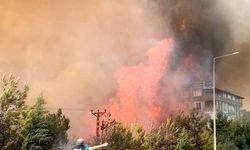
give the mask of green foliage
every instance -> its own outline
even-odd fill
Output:
[[[43,106],[44,104],[44,99],[41,97],[39,97],[36,104],[32,107],[30,109],[28,112],[28,114],[24,121],[22,134],[24,138],[23,144],[22,147],[23,150],[32,149],[50,149],[52,144],[53,138],[50,132],[49,123],[50,122],[47,122],[45,114],[47,113],[44,108]]]
[[[247,146],[248,144],[248,149],[250,149],[250,120],[249,120],[245,118],[243,118],[242,121],[242,125],[243,131],[242,131],[245,137],[246,143]]]
[[[244,134],[244,129],[241,122],[239,121],[234,120],[234,121],[231,122],[229,126],[230,136],[230,141],[235,144],[235,146],[239,148],[240,150],[245,149],[247,148],[245,135]]]
[[[194,139],[188,131],[184,128],[182,128],[182,130],[180,134],[178,140],[177,138],[176,150],[193,150],[195,147]]]
[[[68,129],[70,128],[69,123],[70,122],[69,119],[64,116],[61,109],[59,109],[57,113],[53,114],[48,114],[46,117],[46,119],[50,124],[49,128],[52,129],[51,132],[53,136],[54,140],[52,149],[55,150],[61,150],[65,149],[65,144],[68,143],[67,132]]]
[[[214,146],[213,145],[213,134],[210,133],[212,132],[205,130],[203,130],[200,134],[199,132],[201,142],[200,140],[201,147],[200,145],[201,150],[212,150]]]
[[[152,130],[150,134],[149,134],[147,138],[148,142],[147,146],[148,144],[149,149],[153,150],[157,149],[158,150],[170,149],[174,149],[176,144],[177,144],[178,136],[180,132],[180,130],[172,119],[169,119],[159,127],[155,129]]]
[[[106,135],[105,139],[109,144],[109,149],[116,150],[135,150],[133,149],[140,150],[145,150],[145,144],[144,146],[145,141],[144,137],[145,133],[140,126],[129,128],[124,126],[120,123],[117,123],[111,127],[108,131],[107,135]]]
[[[145,140],[146,142],[145,133],[145,132],[140,125],[136,124],[134,125],[133,125],[130,129],[133,135],[133,140],[134,138],[133,143],[134,149],[139,149],[137,150],[144,149],[146,148]]]
[[[27,106],[25,104],[25,99],[27,98],[28,90],[29,92],[29,88],[26,84],[21,91],[18,87],[19,83],[19,79],[11,75],[8,76],[4,75],[1,81],[2,88],[2,92],[0,96],[0,104],[1,108],[0,109],[0,149],[7,150],[12,149],[10,150],[20,149],[20,145],[22,144],[22,137],[20,136],[21,130],[21,123],[22,119],[26,117],[26,110]]]
[[[45,110],[44,105],[44,101],[43,97],[39,97],[36,104],[32,107],[30,109],[27,116],[24,121],[23,130],[22,134],[24,138],[24,141],[22,147],[23,150],[32,149],[42,150],[57,149],[62,149],[64,148],[64,144],[68,142],[67,138],[67,134],[66,132],[69,128],[69,120],[62,115],[62,110],[61,112],[60,108],[56,114],[50,114]]]
[[[174,122],[178,125],[178,128],[183,129],[183,128],[189,132],[189,137],[193,139],[194,145],[194,149],[204,150],[208,150],[212,149],[212,141],[214,140],[211,140],[212,136],[210,132],[208,132],[208,127],[207,129],[208,121],[206,118],[204,118],[202,114],[197,112],[197,111],[194,110],[189,113],[191,114],[184,114],[182,111],[173,118]]]
[[[226,143],[221,143],[219,142],[217,146],[217,149],[220,150],[239,150],[235,145],[234,143],[228,143],[230,142]]]
[[[11,75],[8,76],[3,76],[1,84],[2,86],[2,92],[0,96],[0,149],[5,150],[21,150],[19,149],[28,150],[47,150],[54,149],[59,150],[64,148],[64,146],[68,141],[66,132],[69,128],[69,120],[63,115],[61,110],[59,109],[57,113],[52,114],[45,110],[44,105],[44,100],[42,96],[38,98],[37,102],[34,106],[30,107],[25,104],[29,89],[26,84],[21,91],[19,88],[19,79]]]
[[[0,97],[0,149],[3,150],[61,150],[65,149],[65,145],[68,141],[67,136],[67,130],[70,128],[69,123],[69,119],[64,116],[60,108],[57,113],[50,113],[44,109],[45,102],[42,96],[39,97],[35,105],[31,107],[26,105],[25,101],[27,98],[29,87],[26,85],[21,88],[19,84],[19,79],[11,75],[2,77],[1,84],[2,89]],[[207,126],[213,124],[212,120],[209,121],[203,117],[203,115],[193,110],[190,114],[185,114],[182,112],[173,117],[169,118],[164,122],[150,131],[146,131],[138,125],[127,127],[120,123],[115,123],[107,132],[105,139],[109,144],[108,149],[115,150],[143,150],[147,149],[152,150],[213,150],[213,126],[209,127]],[[218,113],[216,120],[218,149],[223,150],[245,150],[250,149],[250,120],[244,118],[240,120],[230,120],[222,113]]]
[[[228,150],[233,150],[237,149],[242,150],[247,150],[249,147],[250,146],[248,141],[250,128],[249,120],[244,120],[246,119],[240,120],[232,120],[227,117],[227,116],[220,112],[220,113],[217,114],[216,122],[217,136],[217,140],[218,148]]]
[[[134,149],[138,150],[142,149],[157,150],[213,150],[213,129],[209,126],[209,122],[211,125],[213,121],[205,119],[202,115],[195,111],[188,114],[185,114],[182,112],[173,117],[168,119],[159,126],[145,133],[140,127],[140,137],[140,141],[136,144],[135,140],[138,136],[132,132],[131,128],[125,127],[121,123],[117,124],[109,130],[107,137],[108,137],[107,141],[111,144],[109,149],[114,150],[130,150]],[[250,127],[250,120],[229,120],[226,116],[221,113],[218,113],[216,122],[217,124],[217,145],[219,150],[245,150],[249,149]],[[143,147],[139,147],[139,145],[143,145]]]
[[[230,132],[231,132],[229,127],[231,123],[231,120],[227,119],[229,118],[221,112],[219,112],[218,114],[217,112],[216,125],[216,129],[217,129],[216,131],[217,141],[222,143],[226,143],[230,141],[230,136],[229,138]],[[213,121],[211,119],[210,124],[214,125],[213,124]],[[213,131],[213,127],[212,125],[212,130],[210,131]]]

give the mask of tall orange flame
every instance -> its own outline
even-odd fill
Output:
[[[163,111],[158,99],[157,98],[157,94],[161,78],[162,78],[168,66],[169,57],[173,48],[173,39],[165,39],[152,48],[147,51],[147,59],[146,63],[140,63],[136,65],[124,67],[119,70],[116,74],[116,78],[118,85],[118,89],[116,94],[114,97],[110,98],[107,107],[110,112],[115,119],[124,123],[131,123],[135,122],[140,123],[144,126],[148,126],[153,122],[158,119]]]

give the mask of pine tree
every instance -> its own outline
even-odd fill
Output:
[[[4,75],[1,81],[2,88],[2,92],[0,96],[0,150],[18,150],[22,149],[25,150],[29,149],[36,150],[48,150],[52,149],[59,150],[64,149],[65,145],[68,141],[67,136],[67,130],[70,128],[69,123],[69,119],[64,116],[60,108],[57,113],[50,113],[45,110],[44,106],[45,102],[42,96],[38,98],[36,103],[34,106],[30,107],[25,104],[29,89],[28,85],[24,85],[23,90],[20,90],[19,79],[11,75],[7,76]]]
[[[25,103],[29,89],[29,88],[26,84],[21,91],[19,88],[19,79],[14,77],[10,74],[9,76],[4,75],[1,81],[2,88],[2,92],[0,98],[0,149],[7,150],[19,150],[22,143],[23,138],[20,136],[21,128],[21,120],[25,118],[26,116],[26,109],[27,107]]]
[[[33,107],[31,107],[23,123],[23,129],[22,134],[24,138],[22,149],[25,150],[31,149],[34,150],[47,150],[51,149],[53,138],[53,137],[50,131],[51,130],[49,127],[45,114],[47,113],[43,106],[44,105],[44,101],[43,97],[39,97],[36,103]]]
[[[65,144],[68,142],[67,135],[66,131],[70,128],[69,123],[69,119],[62,115],[62,112],[60,108],[56,114],[51,114],[46,111],[44,107],[44,101],[43,96],[39,97],[36,103],[33,107],[31,107],[25,120],[23,126],[23,130],[22,134],[24,138],[24,141],[22,147],[23,150],[31,149],[38,150],[46,150],[55,149],[57,150],[64,149]]]

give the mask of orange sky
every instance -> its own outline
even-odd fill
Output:
[[[80,117],[83,121],[85,115],[90,115],[90,107],[95,108],[102,105],[104,101],[109,95],[113,93],[116,85],[113,79],[114,71],[122,65],[127,64],[132,64],[138,61],[144,51],[155,43],[158,35],[161,22],[156,16],[147,10],[147,4],[142,4],[129,0],[122,0],[118,2],[111,0],[105,1],[93,0],[89,1],[85,0],[57,0],[53,1],[49,0],[39,0],[35,1],[29,0],[0,1],[0,73],[7,73],[11,72],[15,75],[21,77],[22,81],[27,81],[31,87],[29,99],[29,103],[33,103],[38,95],[43,92],[49,108],[71,108],[65,111],[66,115],[71,117],[72,130],[79,130],[81,135],[84,132],[81,126],[77,125]],[[84,112],[70,109],[82,109]]]
[[[34,1],[30,0],[9,0],[0,2],[0,73],[7,73],[11,72],[16,75],[21,77],[22,81],[27,81],[31,87],[29,102],[33,103],[35,98],[41,92],[43,92],[49,107],[54,108],[62,107],[71,108],[81,108],[88,112],[90,107],[95,108],[103,104],[104,100],[116,90],[116,84],[113,78],[114,71],[124,64],[134,64],[138,62],[146,50],[157,42],[162,35],[162,31],[168,32],[168,29],[163,28],[164,24],[156,7],[152,2],[148,1],[120,0],[121,1],[111,0],[104,1],[96,0],[38,0]],[[250,100],[250,54],[250,26],[250,19],[248,11],[250,7],[249,1],[244,0],[240,3],[235,1],[231,2],[223,0],[219,6],[222,11],[227,14],[233,34],[234,47],[242,51],[241,55],[226,59],[218,67],[218,79],[223,81],[222,87],[236,92]],[[73,123],[78,121],[79,117],[84,116],[87,112],[69,111],[65,114],[77,117],[71,119]],[[250,109],[250,103],[246,102],[245,108]],[[81,128],[79,132],[84,132]]]

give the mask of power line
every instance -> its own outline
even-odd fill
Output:
[[[64,108],[56,107],[46,107],[46,109],[51,110],[56,110],[60,109],[68,111],[89,111],[87,109],[75,108],[68,108],[62,107]]]

